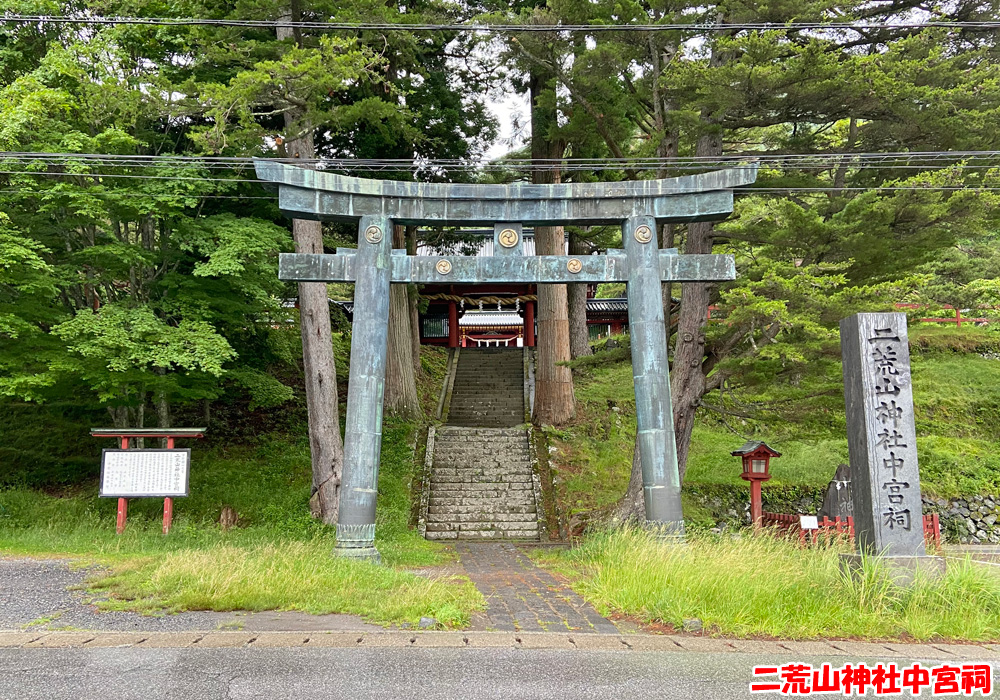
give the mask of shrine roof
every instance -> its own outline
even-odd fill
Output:
[[[772,456],[780,458],[781,454],[762,441],[748,441],[737,450],[731,452],[731,455],[736,456],[742,456],[754,453],[759,451],[766,452]]]
[[[459,320],[459,327],[499,327],[522,326],[524,322],[522,316],[516,313],[508,312],[486,311],[466,311]]]
[[[586,307],[588,312],[617,313],[628,312],[628,302],[626,298],[610,298],[604,299],[590,298],[586,300]]]

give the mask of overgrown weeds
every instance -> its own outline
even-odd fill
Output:
[[[111,599],[98,604],[102,609],[129,609],[151,613],[185,610],[299,610],[310,613],[354,613],[378,624],[415,623],[423,616],[433,617],[448,627],[467,625],[470,613],[483,607],[482,598],[469,581],[450,577],[426,578],[405,571],[331,556],[329,540],[307,542],[269,543],[238,547],[223,543],[203,549],[185,549],[156,556],[131,559],[120,563],[113,574],[93,581],[90,589],[112,595]]]
[[[644,622],[680,626],[685,618],[700,618],[707,629],[719,634],[789,638],[942,639],[991,640],[1000,638],[1000,577],[965,560],[949,560],[947,573],[941,579],[918,578],[911,588],[899,588],[875,558],[864,560],[861,576],[846,575],[839,566],[839,554],[847,549],[842,545],[802,549],[796,544],[766,535],[735,537],[701,535],[689,536],[686,544],[670,544],[636,528],[593,532],[574,550],[546,557],[543,562],[570,577],[576,590],[606,614],[616,613],[634,617]]]

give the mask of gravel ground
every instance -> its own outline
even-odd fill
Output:
[[[378,630],[383,628],[365,623],[359,617],[348,615],[311,615],[295,612],[188,612],[156,617],[127,612],[98,612],[95,606],[88,603],[89,596],[83,590],[69,590],[83,583],[89,571],[82,569],[71,569],[68,560],[0,559],[0,630],[35,629],[67,629],[160,632],[226,629],[241,629],[252,631]]]

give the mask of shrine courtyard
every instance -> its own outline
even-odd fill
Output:
[[[45,493],[21,487],[3,490],[0,500],[0,545],[7,565],[25,573],[5,588],[6,629],[40,637],[67,628],[154,630],[253,627],[246,615],[302,615],[320,628],[343,624],[362,631],[389,629],[484,630],[547,633],[559,628],[580,635],[666,633],[676,640],[777,638],[789,640],[827,639],[924,640],[934,644],[1000,638],[1000,585],[991,573],[960,558],[950,563],[947,576],[903,591],[873,572],[865,586],[841,575],[836,559],[851,546],[833,541],[823,547],[800,548],[797,543],[735,531],[712,532],[726,512],[713,507],[711,498],[739,485],[736,464],[728,474],[715,468],[738,443],[723,426],[699,425],[695,438],[699,453],[687,475],[688,545],[673,548],[636,531],[592,529],[580,536],[581,515],[606,506],[624,486],[620,454],[629,449],[635,420],[627,412],[627,361],[613,348],[581,365],[578,382],[579,417],[570,427],[548,433],[559,502],[575,546],[507,545],[507,555],[485,558],[459,544],[422,538],[417,527],[420,508],[412,483],[424,462],[422,426],[388,421],[384,435],[378,540],[383,566],[330,557],[334,534],[311,519],[303,506],[310,485],[300,465],[308,462],[308,445],[293,431],[274,430],[253,444],[207,444],[194,459],[191,497],[178,501],[174,531],[167,538],[160,533],[160,503],[137,501],[123,536],[114,534],[114,504],[77,489]],[[836,443],[785,441],[783,462],[776,459],[776,495],[789,488],[796,497],[825,485],[826,462],[840,457]],[[938,395],[955,397],[959,386],[991,381],[985,361],[932,354],[915,360],[917,395],[929,396],[932,377]],[[427,415],[435,414],[447,368],[447,351],[425,349],[421,393]],[[63,591],[37,606],[16,609],[9,602],[39,588],[40,580]],[[224,532],[218,523],[220,503],[231,504],[240,515],[238,524]],[[923,482],[939,493],[948,492],[934,461],[929,459]],[[40,569],[25,558],[55,562]]]

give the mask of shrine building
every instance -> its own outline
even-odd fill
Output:
[[[421,344],[448,347],[534,347],[537,330],[535,320],[537,284],[444,284],[421,285],[421,297],[428,303],[420,315]],[[594,341],[625,332],[628,328],[628,305],[626,297],[596,299],[597,284],[590,282],[587,286],[587,322],[590,340]],[[485,229],[464,232],[480,239],[463,245],[463,250],[473,257],[490,257],[494,255],[494,231]],[[524,255],[535,255],[534,231],[526,227],[523,234]],[[422,256],[441,255],[441,249],[421,244],[416,253]],[[337,302],[352,320],[354,302]]]

